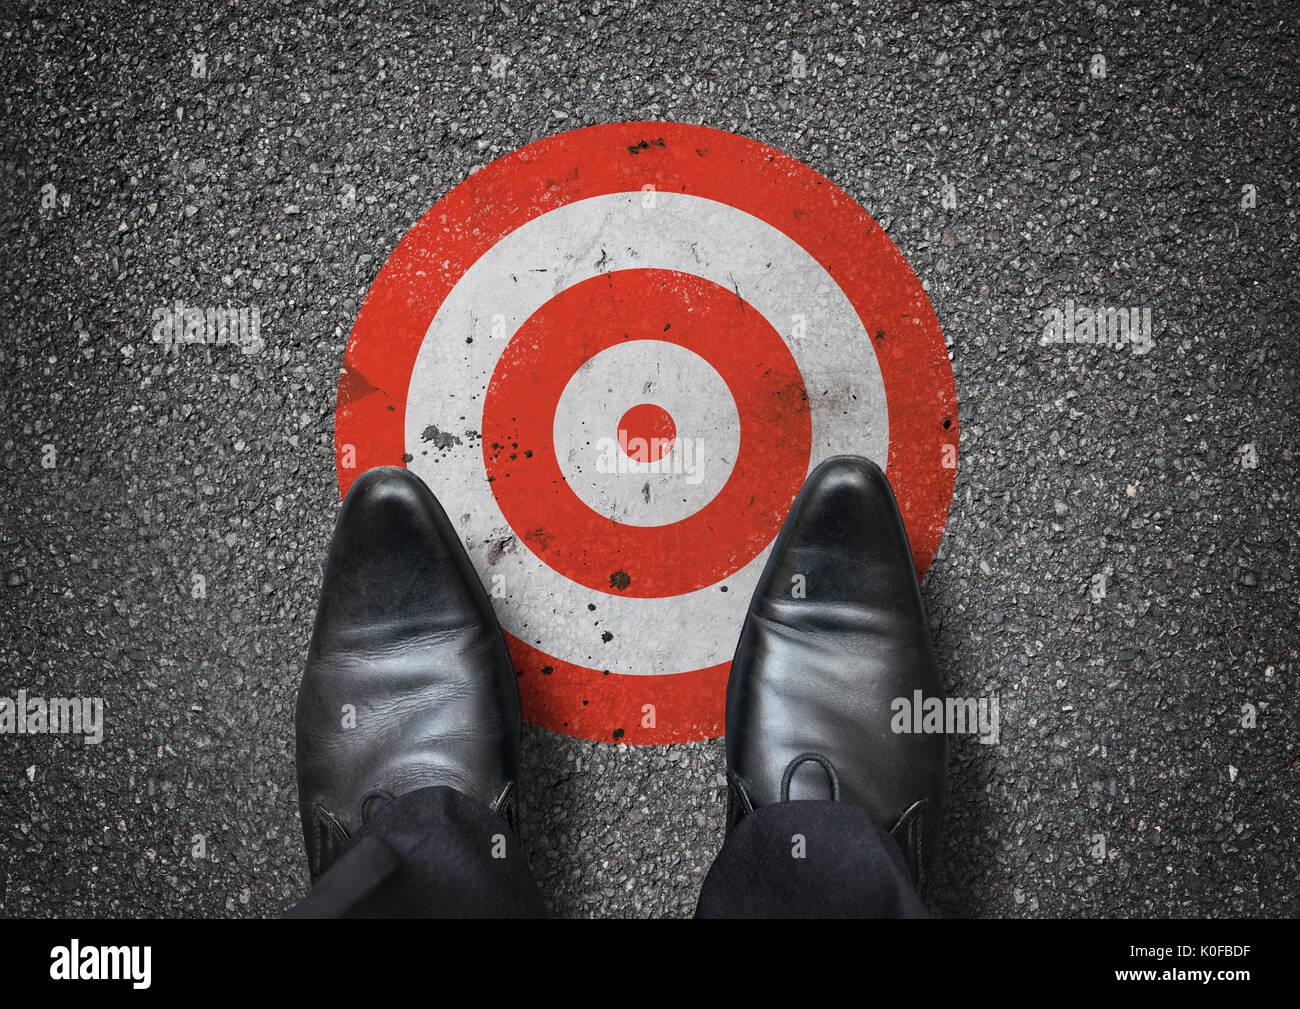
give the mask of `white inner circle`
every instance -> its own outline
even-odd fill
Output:
[[[598,275],[623,269],[656,268],[692,273],[733,290],[780,332],[800,371],[808,394],[812,428],[811,467],[833,454],[856,453],[887,465],[888,419],[883,381],[871,342],[851,303],[822,265],[778,228],[728,205],[687,194],[629,192],[577,200],[532,219],[494,245],[463,274],[432,318],[411,374],[405,419],[408,466],[430,485],[455,523],[489,592],[503,628],[550,655],[591,668],[626,674],[669,674],[716,665],[731,659],[752,591],[771,546],[723,582],[674,597],[643,599],[590,590],[553,570],[517,538],[500,511],[485,476],[481,441],[483,397],[500,353],[525,320],[563,289]],[[692,564],[688,549],[658,559],[662,564]],[[438,271],[443,264],[430,260],[428,271]]]
[[[677,344],[654,340],[635,340],[613,345],[590,358],[573,375],[560,397],[555,414],[553,441],[562,474],[574,493],[593,510],[614,521],[635,526],[659,526],[681,521],[707,505],[725,485],[733,469],[740,438],[740,418],[726,382],[703,357]],[[672,417],[677,434],[669,452],[653,463],[630,457],[618,448],[619,423],[629,408],[640,404],[657,405]]]

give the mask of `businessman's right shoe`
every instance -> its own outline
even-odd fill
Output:
[[[516,681],[505,641],[487,595],[451,523],[429,489],[405,468],[370,469],[355,480],[343,503],[328,556],[316,622],[298,695],[296,721],[299,804],[312,881],[334,862],[381,803],[408,792],[432,786],[448,786],[491,808],[516,828],[515,792],[520,760],[521,707]]]
[[[911,552],[893,492],[880,468],[864,458],[842,456],[825,460],[809,477],[791,509],[755,591],[729,677],[726,706],[726,749],[729,785],[728,831],[754,809],[778,802],[805,799],[832,799],[864,807],[878,826],[897,841],[917,888],[923,881],[937,838],[946,773],[946,736],[942,733],[895,733],[891,727],[896,699],[943,698]]]

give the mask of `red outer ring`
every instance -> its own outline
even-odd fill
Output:
[[[782,338],[760,314],[731,291],[701,277],[670,270],[630,269],[597,276],[564,289],[526,320],[500,356],[485,396],[481,431],[485,467],[498,507],[523,544],[556,572],[595,591],[637,598],[676,596],[718,583],[745,566],[773,541],[808,472],[811,450],[811,421],[802,375]],[[609,347],[634,339],[678,344],[701,356],[718,372],[733,396],[740,420],[739,448],[728,481],[709,503],[681,521],[657,526],[636,526],[613,521],[586,505],[564,479],[552,440],[556,408],[567,383],[584,362]]]
[[[956,470],[942,465],[946,450],[954,462],[958,430],[956,390],[940,327],[921,285],[897,248],[857,202],[825,178],[782,152],[737,135],[699,126],[660,121],[599,125],[549,137],[511,153],[478,171],[435,204],[401,241],[377,276],[354,325],[342,368],[336,410],[336,458],[342,495],[360,472],[378,465],[403,465],[405,412],[410,375],[430,321],[454,284],[484,252],[528,220],[576,200],[652,186],[658,191],[686,193],[731,205],[781,230],[818,260],[851,301],[872,341],[884,382],[890,426],[888,473],[907,527],[917,570],[923,574],[940,541],[951,500]],[[535,724],[582,738],[640,743],[666,743],[715,737],[722,733],[727,665],[657,677],[608,674],[556,661],[511,637],[525,714]],[[642,727],[644,705],[655,705],[655,727]],[[343,467],[349,444],[356,455],[353,468]]]

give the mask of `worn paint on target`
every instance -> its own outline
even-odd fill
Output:
[[[924,572],[942,534],[952,493],[957,435],[956,390],[939,326],[915,275],[878,225],[844,192],[793,158],[743,137],[681,123],[621,123],[578,130],[532,144],[481,169],[431,208],[388,258],[358,315],[341,376],[336,421],[341,493],[367,467],[405,463],[428,483],[456,523],[507,632],[528,720],[585,739],[661,744],[722,734],[726,673],[754,584],[785,514],[808,471],[831,454],[863,454],[885,465],[908,529],[918,570]]]

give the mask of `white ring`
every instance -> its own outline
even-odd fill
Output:
[[[885,467],[888,451],[888,417],[883,381],[872,345],[851,303],[824,268],[804,249],[778,229],[729,205],[685,194],[629,192],[578,200],[533,218],[494,245],[461,276],[432,319],[411,374],[405,420],[408,465],[429,484],[456,525],[485,584],[494,594],[493,604],[504,629],[552,656],[587,667],[625,674],[670,674],[712,666],[730,660],[750,597],[771,546],[723,582],[678,596],[646,599],[611,595],[589,589],[554,571],[516,538],[500,511],[485,475],[480,439],[484,394],[501,352],[526,318],[567,287],[615,269],[657,268],[692,273],[734,290],[782,335],[799,368],[808,395],[812,426],[811,467],[834,453],[861,453]],[[690,565],[689,555],[663,561]],[[429,272],[447,264],[430,261]]]
[[[562,474],[573,492],[593,510],[611,520],[634,526],[662,526],[681,521],[707,505],[725,485],[733,469],[740,438],[740,417],[726,383],[706,360],[681,345],[656,340],[633,340],[612,345],[586,361],[572,376],[558,400],[552,441]],[[677,434],[669,452],[654,462],[632,460],[618,448],[618,425],[628,408],[645,402],[664,409],[673,419]]]

